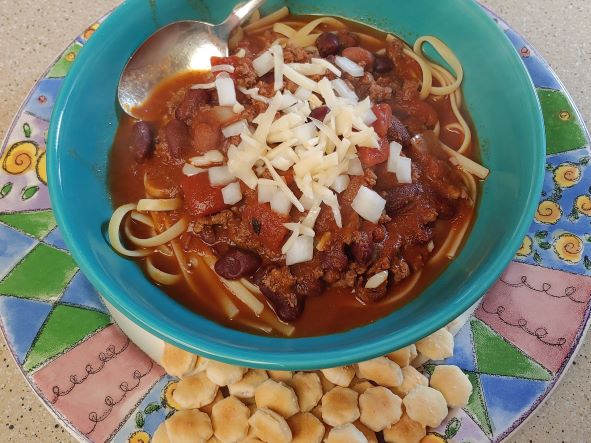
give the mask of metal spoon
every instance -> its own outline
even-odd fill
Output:
[[[192,70],[205,70],[211,67],[210,56],[228,56],[228,39],[232,31],[249,17],[251,13],[263,4],[266,0],[251,0],[238,7],[221,23],[216,26],[205,22],[185,20],[172,23],[160,29],[150,36],[133,54],[123,70],[118,87],[118,99],[123,110],[132,117],[137,117],[133,111],[148,98],[156,85],[165,79],[180,73]]]

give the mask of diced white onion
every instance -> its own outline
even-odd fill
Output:
[[[215,81],[216,88],[218,93],[218,101],[220,106],[232,106],[237,103],[236,98],[236,93],[235,89],[234,82],[228,73],[222,72],[217,77]]]
[[[286,171],[292,166],[294,162],[289,158],[285,155],[279,155],[274,158],[271,162],[272,165],[277,169],[282,171]]]
[[[300,202],[303,206],[305,210],[309,210],[312,208],[314,201],[314,199],[310,197],[303,194],[300,198],[299,200]]]
[[[351,100],[351,101],[356,102],[358,101],[358,97],[355,92],[351,89],[349,87],[343,79],[337,78],[330,82],[333,88],[340,97]]]
[[[432,252],[433,251],[435,246],[434,247],[434,243],[435,242],[431,241],[427,244],[427,248],[428,252]]]
[[[252,64],[257,76],[261,77],[273,69],[273,56],[270,51],[265,51],[265,52],[253,60]]]
[[[301,100],[308,100],[312,94],[312,91],[309,90],[301,86],[299,86],[295,93],[295,97]]]
[[[399,183],[412,183],[412,176],[411,159],[407,157],[402,157],[402,156],[398,158],[396,169],[396,176]]]
[[[227,166],[216,166],[208,169],[209,181],[212,186],[223,186],[228,184],[237,178],[232,174]]]
[[[244,48],[240,48],[234,55],[237,57],[242,58],[246,55],[246,52]]]
[[[377,223],[384,209],[386,202],[379,194],[365,186],[361,186],[351,205],[352,208],[363,218],[377,225]]]
[[[370,127],[364,130],[356,132],[352,132],[349,139],[353,145],[358,146],[377,148],[379,147],[377,135],[372,127]]]
[[[336,56],[335,61],[336,65],[349,74],[354,77],[359,77],[363,76],[364,71],[363,67],[362,67],[351,60],[345,57],[340,56]]]
[[[367,280],[366,285],[365,283],[365,288],[370,289],[374,289],[380,286],[387,280],[388,276],[388,272],[389,271],[385,270],[375,274]]]
[[[245,109],[245,107],[241,104],[237,102],[233,105],[232,110],[235,114],[238,114],[244,111]]]
[[[389,172],[396,173],[397,169],[398,161],[399,160],[402,147],[398,142],[392,141],[389,148],[390,150],[387,165],[387,171]]]
[[[192,85],[190,89],[212,89],[216,87],[215,81],[210,83],[196,84]]]
[[[233,182],[221,189],[224,203],[228,205],[232,205],[237,203],[242,199],[242,195],[240,186],[239,182]]]
[[[190,176],[198,174],[205,171],[205,169],[194,166],[193,165],[189,163],[185,163],[182,169],[182,173],[187,176]]]
[[[276,190],[270,201],[271,209],[275,212],[279,214],[285,215],[289,215],[292,204],[288,197],[280,190]]]
[[[357,156],[349,161],[348,169],[347,174],[355,176],[359,176],[363,175],[363,168],[360,160]]]
[[[215,163],[219,163],[223,162],[224,158],[223,154],[218,150],[211,150],[200,156],[196,156],[188,159],[188,161],[195,166],[207,166]]]
[[[348,186],[350,182],[350,179],[348,175],[339,175],[334,181],[331,187],[335,192],[340,193],[347,189]]]
[[[229,64],[222,64],[213,66],[212,65],[211,72],[216,72],[223,71],[231,73],[233,73],[235,70],[234,66],[233,66]]]
[[[313,258],[313,241],[314,241],[313,237],[305,236],[301,235],[296,238],[291,245],[289,249],[286,254],[286,265],[290,266],[291,265],[304,262],[309,261]]]
[[[258,203],[265,203],[270,202],[273,196],[276,192],[277,188],[276,184],[274,182],[270,184],[266,183],[261,183],[260,180],[257,188],[258,198]]]
[[[298,141],[302,144],[315,137],[317,132],[316,127],[313,122],[310,122],[299,126],[292,129],[293,136],[298,139]]]
[[[363,114],[362,119],[363,123],[368,126],[373,124],[377,119],[377,117],[374,112],[370,109],[369,109]]]
[[[298,102],[298,99],[290,92],[286,90],[282,95],[282,99],[280,103],[279,108],[280,111],[290,107]]]
[[[225,138],[230,138],[228,137],[239,135],[248,130],[248,124],[246,120],[241,120],[236,122],[222,128],[221,131]]]

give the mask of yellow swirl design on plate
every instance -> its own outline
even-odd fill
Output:
[[[578,183],[581,177],[581,171],[578,165],[573,163],[567,162],[559,165],[554,171],[554,180],[557,185],[562,188],[569,188],[573,186]]]
[[[554,249],[559,258],[570,263],[578,263],[582,259],[583,247],[583,241],[577,236],[571,233],[565,232],[567,233],[560,234],[556,239],[554,243]]]
[[[562,215],[562,211],[559,205],[553,201],[547,200],[541,202],[538,207],[535,216],[535,218],[538,222],[546,224],[555,224],[560,219]]]
[[[582,214],[583,214],[587,216],[591,216],[591,197],[588,195],[581,195],[576,198],[575,202],[575,206],[578,211]]]
[[[517,256],[521,256],[524,257],[530,255],[532,252],[532,240],[530,236],[525,236],[522,242],[521,246],[516,253]]]
[[[37,160],[38,151],[39,149],[36,143],[29,141],[24,141],[22,142],[18,142],[9,147],[4,156],[2,162],[2,168],[8,173],[14,175],[22,174],[34,168]]]
[[[178,384],[178,382],[174,381],[176,382],[171,382],[164,388],[163,393],[164,399],[167,405],[171,408],[177,410],[181,409],[180,405],[174,400],[173,395],[174,391],[175,391]]]
[[[143,431],[137,431],[132,434],[128,439],[128,443],[149,443],[151,439],[149,434],[147,432]]]
[[[44,184],[47,185],[47,179],[46,158],[46,153],[45,151],[40,154],[40,155],[37,160],[36,169],[37,176],[40,181]]]

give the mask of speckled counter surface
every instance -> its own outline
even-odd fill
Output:
[[[119,0],[80,0],[35,2],[30,0],[0,0],[0,138],[4,137],[7,128],[25,96],[45,69],[76,35],[94,20],[116,6]],[[570,91],[583,114],[587,124],[591,124],[591,103],[587,85],[591,84],[591,1],[584,0],[484,0],[485,4],[506,20],[527,38],[546,58]],[[574,363],[552,396],[515,435],[511,442],[590,442],[591,426],[591,342],[587,339]],[[67,442],[74,441],[37,399],[20,374],[3,340],[0,340],[0,442]]]

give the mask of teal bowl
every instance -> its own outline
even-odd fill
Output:
[[[192,352],[233,364],[278,369],[311,369],[343,365],[377,356],[414,342],[448,323],[475,303],[496,280],[514,255],[532,219],[541,189],[545,151],[544,127],[535,90],[521,61],[509,41],[477,3],[467,0],[379,0],[365,1],[343,0],[291,0],[286,2],[293,13],[341,15],[395,33],[411,43],[420,35],[430,34],[439,37],[453,49],[463,64],[465,72],[465,99],[480,139],[482,161],[492,172],[483,185],[475,223],[466,244],[457,258],[421,295],[400,309],[374,323],[342,333],[309,338],[286,339],[258,336],[226,328],[185,308],[152,284],[133,261],[117,255],[105,241],[104,228],[113,210],[107,187],[108,156],[120,115],[116,98],[117,83],[125,63],[137,47],[158,28],[176,20],[195,19],[218,23],[229,13],[235,2],[228,0],[127,0],[106,19],[80,53],[63,85],[54,109],[48,140],[48,175],[53,209],[67,244],[83,272],[103,296],[118,310],[142,328],[166,341]],[[269,0],[264,11],[273,11],[282,5],[278,1]]]

